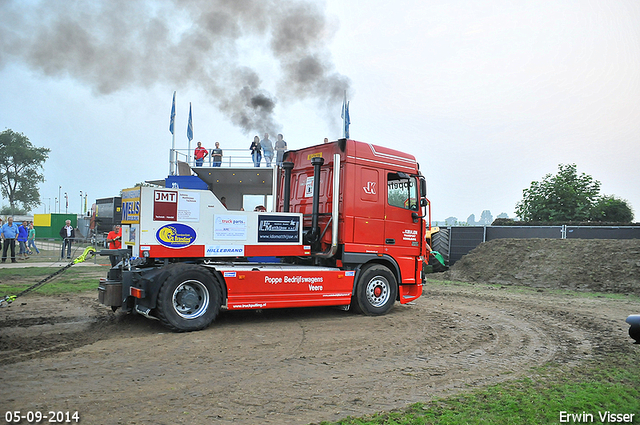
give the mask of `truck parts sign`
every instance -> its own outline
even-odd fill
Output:
[[[258,242],[296,243],[300,243],[300,216],[260,215],[258,215]]]

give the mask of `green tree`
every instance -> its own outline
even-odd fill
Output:
[[[29,211],[40,204],[40,197],[38,183],[43,182],[42,166],[48,157],[50,149],[34,147],[24,134],[7,129],[0,134],[0,186],[2,194],[9,200],[9,208],[13,211]]]
[[[523,190],[523,199],[516,204],[516,213],[525,223],[534,221],[541,222],[586,221],[590,219],[592,209],[597,202],[600,188],[600,182],[583,173],[578,176],[576,164],[565,165],[560,164],[557,175],[548,174],[540,181],[534,181],[529,188]]]
[[[601,196],[591,211],[591,220],[596,221],[608,222],[627,223],[632,222],[634,215],[632,210],[627,201],[613,196]]]

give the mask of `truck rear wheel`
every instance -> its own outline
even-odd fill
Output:
[[[362,270],[357,283],[353,302],[356,311],[362,312],[367,315],[381,315],[387,313],[392,307],[395,301],[397,293],[397,282],[395,277],[391,271],[385,266],[377,264],[373,264]]]
[[[157,301],[157,309],[158,317],[165,326],[175,331],[192,331],[204,329],[216,318],[221,306],[221,291],[218,283],[208,271],[201,266],[184,264],[174,266],[159,290]]]

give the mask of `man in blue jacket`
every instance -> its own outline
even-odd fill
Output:
[[[19,252],[19,257],[22,259],[28,259],[27,252],[27,248],[28,230],[27,221],[24,221],[19,227],[17,240],[19,244],[20,251]]]
[[[13,223],[13,217],[9,216],[6,222],[0,229],[0,235],[4,240],[3,252],[2,257],[2,263],[6,262],[7,256],[7,251],[10,246],[11,252],[11,259],[12,263],[16,263],[15,248],[15,241],[18,235],[18,225]]]

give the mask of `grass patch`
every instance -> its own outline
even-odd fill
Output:
[[[79,266],[70,268],[35,290],[35,292],[44,295],[51,295],[67,293],[75,293],[97,289],[99,278],[106,276],[109,267],[101,266]],[[0,297],[7,295],[15,295],[20,292],[59,270],[61,268],[53,267],[29,267],[25,268],[12,268],[0,269]]]
[[[535,369],[538,374],[535,379],[524,378],[449,397],[439,398],[427,403],[416,403],[404,410],[357,418],[349,417],[333,424],[344,425],[366,425],[489,424],[547,424],[560,423],[560,412],[580,415],[584,413],[593,415],[592,422],[588,416],[582,422],[602,423],[599,413],[634,414],[633,423],[640,423],[640,370],[637,366],[640,359],[640,353],[636,352],[617,354],[568,369],[555,366],[548,366]],[[323,421],[323,425],[332,424]],[[578,421],[569,420],[570,424]]]

